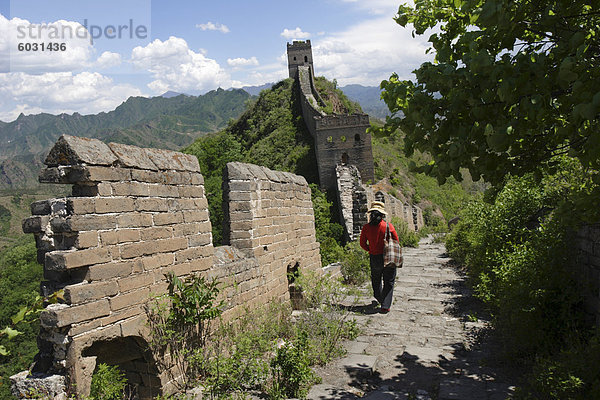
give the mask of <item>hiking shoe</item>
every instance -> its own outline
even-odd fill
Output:
[[[382,314],[386,314],[390,312],[390,308],[385,308],[381,307],[380,312]]]

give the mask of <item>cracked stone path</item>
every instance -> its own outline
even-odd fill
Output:
[[[371,298],[366,296],[359,299],[358,306],[353,306],[354,316],[362,327],[361,335],[354,341],[346,343],[348,356],[315,371],[322,377],[322,383],[313,387],[308,395],[308,399],[354,399],[361,398],[373,400],[403,399],[440,400],[469,399],[498,400],[510,398],[514,388],[504,381],[499,368],[495,368],[495,345],[488,336],[482,335],[482,340],[476,340],[477,333],[486,329],[486,321],[470,322],[468,315],[475,312],[479,304],[471,295],[466,285],[465,278],[454,268],[449,265],[443,244],[433,243],[431,238],[422,240],[419,248],[404,248],[404,267],[398,270],[392,310],[389,314],[378,314],[371,304]]]

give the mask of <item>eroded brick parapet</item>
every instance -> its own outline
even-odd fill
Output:
[[[258,261],[259,274],[265,280],[260,286],[268,295],[259,295],[258,301],[264,303],[274,296],[289,299],[287,273],[294,268],[306,270],[321,270],[319,247],[316,239],[310,189],[304,177],[290,173],[276,171],[250,164],[236,163],[228,163],[224,175],[223,190],[225,213],[224,239],[232,247],[246,251],[255,256]]]
[[[60,138],[46,159],[47,168],[40,173],[40,182],[73,184],[73,197],[36,202],[31,205],[32,216],[23,221],[23,230],[36,236],[39,260],[44,266],[44,292],[63,289],[64,295],[61,304],[51,305],[41,314],[40,353],[35,369],[48,374],[64,374],[79,393],[85,395],[89,389],[90,360],[95,347],[109,346],[128,337],[135,337],[137,342],[146,340],[144,304],[154,295],[164,293],[166,286],[165,274],[172,273],[181,276],[208,270],[212,267],[214,251],[206,197],[197,159],[190,155],[164,150],[146,149],[120,144],[106,144],[97,140],[64,135]],[[150,388],[141,380],[138,393],[158,393],[160,388]],[[160,382],[163,377],[159,372],[145,381]],[[117,358],[119,365],[126,362]]]

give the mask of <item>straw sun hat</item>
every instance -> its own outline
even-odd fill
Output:
[[[377,211],[383,214],[383,215],[387,215],[387,212],[385,211],[385,207],[383,202],[377,201],[373,201],[375,202],[372,202],[371,206],[368,210],[367,213],[370,213],[374,211]]]

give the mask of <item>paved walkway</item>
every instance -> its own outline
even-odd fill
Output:
[[[348,356],[316,371],[324,381],[313,387],[308,395],[308,399],[352,399],[361,398],[373,400],[402,399],[437,400],[467,399],[500,400],[511,396],[512,387],[502,382],[493,356],[496,351],[490,339],[483,335],[483,340],[477,340],[478,333],[485,329],[486,323],[481,320],[474,321],[479,304],[471,297],[463,276],[449,265],[443,244],[436,244],[426,238],[417,249],[404,248],[404,268],[398,271],[392,311],[388,314],[378,314],[370,304],[371,298],[363,297],[355,308],[357,321],[362,325],[362,335],[352,342],[347,343]]]

